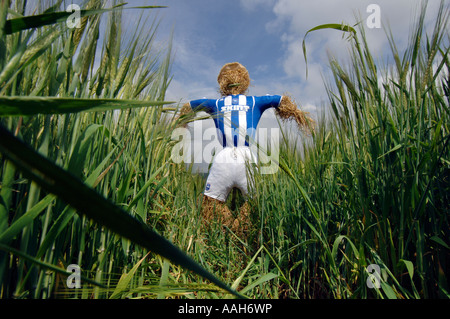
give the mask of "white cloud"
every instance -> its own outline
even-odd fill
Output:
[[[196,81],[180,81],[175,78],[172,81],[166,93],[166,100],[168,100],[183,104],[193,99],[206,98],[210,98],[214,97],[218,94],[213,87],[209,86],[209,83],[205,83]]]
[[[251,11],[256,9],[260,6],[271,6],[274,4],[275,0],[240,0],[240,4],[243,9]]]
[[[329,23],[346,23],[353,26],[359,20],[366,30],[367,39],[374,55],[381,54],[386,47],[387,43],[386,35],[384,29],[368,29],[366,23],[371,13],[366,10],[373,0],[344,0],[340,1],[320,0],[313,1],[283,0],[278,0],[272,9],[277,19],[267,22],[266,29],[272,33],[281,33],[281,37],[285,43],[288,57],[299,54],[298,46],[301,42],[307,30],[319,25]],[[380,15],[383,25],[390,26],[399,49],[403,49],[407,43],[410,30],[420,10],[422,1],[418,0],[376,0],[380,8]],[[346,40],[342,40],[342,33],[334,30],[321,30],[310,33],[306,39],[311,60],[322,61],[327,57],[324,53],[328,50],[337,55],[345,55]],[[432,24],[440,1],[432,0],[428,4],[428,13],[427,20],[428,24]],[[289,65],[286,69],[292,71]]]
[[[218,93],[217,84],[217,75],[221,67],[220,63],[213,58],[209,53],[205,39],[192,39],[194,35],[189,37],[189,43],[184,36],[177,36],[174,40],[173,50],[176,63],[173,70],[174,78],[172,81],[167,93],[167,98],[178,100],[183,99],[184,103],[188,100],[206,97],[211,98],[215,97]],[[194,47],[191,43],[195,43]]]
[[[301,104],[306,105],[309,111],[319,111],[318,105],[327,100],[323,78],[330,79],[329,56],[333,56],[344,66],[349,63],[350,42],[346,38],[346,34],[336,30],[320,30],[312,32],[305,38],[308,62],[308,75],[306,79],[306,67],[302,47],[302,41],[307,30],[319,25],[329,23],[346,23],[354,26],[358,21],[364,27],[367,41],[372,54],[378,63],[386,63],[386,57],[391,55],[386,33],[383,28],[368,28],[366,21],[372,12],[367,12],[367,8],[374,0],[345,0],[337,1],[323,0],[309,1],[287,0],[277,0],[273,7],[275,19],[266,23],[266,31],[272,34],[278,34],[283,44],[284,54],[281,58],[281,63],[285,76],[275,88],[290,92]],[[406,49],[409,39],[409,34],[420,11],[422,1],[416,0],[377,0],[376,2],[379,6],[382,25],[389,28],[392,32],[396,44],[400,52]],[[428,25],[432,25],[440,0],[430,0],[428,6],[426,21]]]

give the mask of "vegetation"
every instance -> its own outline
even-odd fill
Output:
[[[329,95],[330,116],[321,118],[309,139],[298,136],[301,148],[292,147],[292,140],[284,130],[280,148],[280,169],[276,174],[262,175],[249,168],[254,181],[249,202],[254,222],[248,241],[243,241],[217,224],[206,232],[202,231],[199,219],[204,178],[171,161],[171,133],[186,118],[175,120],[174,107],[165,106],[165,92],[170,82],[171,46],[160,52],[155,47],[156,19],[150,31],[139,29],[125,45],[121,36],[121,7],[82,17],[81,28],[69,28],[60,20],[34,27],[4,28],[25,13],[24,2],[1,1],[0,22],[0,122],[2,128],[0,142],[0,294],[3,298],[230,298],[235,291],[252,298],[449,298],[449,211],[450,193],[449,106],[450,80],[448,10],[442,5],[432,34],[424,34],[424,7],[412,31],[406,52],[398,52],[393,37],[389,36],[393,63],[382,68],[371,54],[362,27],[349,37],[352,50],[350,65],[342,66],[337,60],[329,59],[333,78],[325,84]],[[71,289],[66,286],[67,268],[72,263],[80,266],[84,280],[80,289]],[[371,263],[380,266],[380,289],[371,289],[368,284]],[[48,5],[36,9],[41,14],[64,11],[59,1],[54,7]],[[103,10],[101,1],[91,0],[84,5],[86,10]],[[231,208],[242,199],[237,195],[229,198]],[[101,21],[107,22],[105,37]]]

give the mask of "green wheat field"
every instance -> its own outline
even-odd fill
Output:
[[[450,114],[449,9],[442,2],[432,33],[424,33],[424,6],[410,31],[408,48],[400,52],[387,29],[393,65],[382,65],[370,52],[363,28],[343,29],[351,48],[349,63],[343,64],[330,57],[329,64],[333,76],[323,81],[329,97],[325,104],[330,113],[317,119],[316,129],[309,138],[299,134],[296,143],[286,131],[281,133],[279,169],[275,174],[263,175],[250,166],[249,171],[254,181],[249,200],[253,223],[246,241],[216,224],[209,230],[202,230],[200,218],[204,177],[171,160],[171,151],[175,143],[170,132],[194,118],[176,117],[179,106],[165,97],[171,78],[172,51],[170,38],[165,49],[155,45],[158,24],[156,19],[150,31],[138,29],[125,46],[121,25],[121,14],[128,6],[103,7],[102,1],[89,0],[81,12],[80,28],[67,28],[67,15],[61,1],[43,2],[36,8],[28,8],[34,16],[24,16],[26,1],[1,0],[0,10],[0,297],[22,299],[157,299],[172,298],[199,299],[230,298],[273,299],[407,299],[450,298],[450,266]],[[77,265],[81,271],[81,288],[70,288],[67,284],[72,275],[68,265]],[[237,210],[243,199],[238,194],[229,198],[228,205]],[[104,41],[99,43],[100,23],[107,25]],[[161,10],[155,6],[139,10]]]

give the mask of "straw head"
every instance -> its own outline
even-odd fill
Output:
[[[219,73],[218,77],[218,81],[220,92],[223,95],[244,94],[247,90],[250,84],[250,79],[249,74],[246,68],[241,64],[237,62],[232,62],[224,65]]]

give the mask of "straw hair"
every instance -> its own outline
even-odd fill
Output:
[[[224,65],[219,73],[218,78],[219,89],[220,93],[224,96],[238,94],[244,94],[247,90],[250,84],[250,79],[249,74],[246,68],[241,64],[237,62],[232,62]]]
[[[277,115],[283,120],[294,120],[297,122],[299,129],[307,133],[314,131],[315,121],[309,116],[309,112],[305,112],[299,109],[296,104],[291,97],[287,96],[288,95],[283,95],[279,106],[276,110]]]

